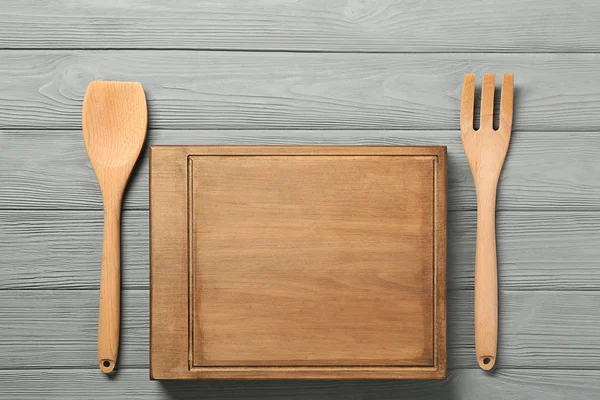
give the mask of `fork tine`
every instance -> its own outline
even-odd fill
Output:
[[[512,129],[513,111],[514,85],[514,74],[504,74],[503,79],[502,90],[501,95],[500,118],[500,122],[499,129],[507,130],[509,133]]]
[[[481,109],[480,128],[493,128],[494,103],[495,79],[495,74],[484,74],[481,96]]]
[[[460,124],[462,133],[473,130],[474,99],[475,91],[475,74],[464,74],[464,82],[462,94],[461,107]]]

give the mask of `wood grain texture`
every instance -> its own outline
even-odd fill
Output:
[[[504,400],[508,398],[536,398],[552,400],[592,400],[600,390],[600,371],[504,369],[492,375],[479,370],[452,370],[447,381],[305,381],[301,382],[279,381],[210,381],[164,382],[148,381],[147,369],[134,369],[120,370],[110,382],[95,371],[86,369],[69,369],[62,370],[0,371],[1,399],[45,400],[49,398],[58,398],[66,400],[120,398],[152,400],[169,399],[194,400],[200,398],[208,398],[218,400],[230,400],[242,398],[258,400],[269,399],[287,399],[308,400],[333,399],[422,400],[488,399],[493,400]]]
[[[151,269],[151,377],[161,379],[442,379],[446,372],[445,332],[446,198],[446,149],[442,147],[365,146],[156,146],[151,149],[150,205]]]
[[[2,51],[0,93],[6,93],[0,99],[0,128],[80,129],[80,109],[85,89],[91,80],[134,80],[142,83],[147,94],[151,127],[173,129],[416,129],[458,130],[461,86],[463,73],[502,72],[511,71],[516,77],[514,131],[597,131],[600,126],[600,89],[590,83],[596,80],[600,54],[344,54],[310,53],[155,51]]]
[[[499,185],[497,204],[499,210],[515,209],[522,210],[600,210],[600,161],[596,156],[596,148],[600,148],[600,134],[596,132],[528,132],[513,132],[510,148]],[[0,152],[0,209],[57,209],[102,210],[102,205],[99,187],[88,159],[80,131],[32,131],[0,130],[0,144],[5,151]],[[226,130],[196,131],[150,130],[146,145],[169,144],[291,145],[296,144],[339,145],[444,145],[448,147],[448,210],[476,210],[476,200],[474,184],[461,143],[459,127],[451,131],[378,131],[366,130],[328,131],[260,130],[242,131]],[[124,209],[148,209],[148,153],[147,148],[142,154],[126,191]]]
[[[163,168],[150,174],[150,191],[156,191],[157,183],[161,185],[160,197],[154,194],[150,212],[156,218],[150,218],[150,232],[164,232],[164,235],[150,235],[150,283],[156,287],[161,287],[161,291],[152,290],[149,307],[152,318],[149,343],[150,359],[150,379],[173,375],[175,371],[184,371],[189,368],[190,328],[190,313],[188,288],[190,284],[188,245],[189,237],[187,229],[175,229],[175,227],[188,226],[188,200],[186,194],[188,187],[186,180],[188,169],[187,148],[173,147],[165,152],[150,150],[151,164],[164,164]],[[168,203],[168,207],[161,206]]]
[[[252,0],[240,5],[236,0],[199,2],[191,0],[168,3],[159,0],[145,1],[130,0],[124,1],[50,2],[6,0],[0,13],[0,47],[15,49],[64,48],[122,48],[284,50],[293,51],[441,52],[539,52],[543,51],[560,52],[599,51],[597,21],[600,17],[600,6],[593,0],[567,2],[560,0],[507,1],[467,0],[452,5],[440,0],[424,3],[418,0],[403,1],[311,0],[299,2]],[[481,21],[486,21],[486,29],[481,29]]]
[[[600,217],[597,213],[544,211],[540,212],[502,212],[498,213],[497,228],[499,267],[499,286],[511,290],[600,290],[600,271],[596,261],[600,254]],[[5,268],[0,268],[0,290],[25,289],[98,289],[102,238],[102,211],[0,211],[0,250]],[[476,213],[472,211],[450,213],[448,221],[448,290],[473,289],[475,250]],[[149,288],[148,227],[148,211],[125,211],[122,220],[122,287],[145,289]]]
[[[596,306],[600,300],[600,293],[587,291],[531,291],[527,292],[507,291],[500,289],[500,325],[497,367],[499,372],[507,368],[572,369],[597,369],[600,352],[600,337],[596,334],[600,321],[600,309]],[[40,368],[48,371],[48,364],[54,369],[83,368],[97,368],[96,359],[98,290],[14,290],[0,292],[0,369],[21,369]],[[149,296],[148,290],[123,290],[122,309],[123,320],[119,368],[125,369],[135,367],[144,368],[148,380]],[[448,371],[459,368],[478,368],[475,357],[473,323],[473,290],[450,292],[448,296]]]

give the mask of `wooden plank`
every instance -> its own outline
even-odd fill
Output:
[[[574,400],[587,400],[595,398],[600,388],[600,371],[503,369],[491,374],[477,369],[458,369],[450,371],[448,381],[280,381],[241,381],[161,382],[148,380],[148,369],[127,369],[118,371],[111,380],[94,369],[72,369],[62,370],[44,369],[26,371],[0,370],[0,399],[46,400],[56,398],[63,400],[120,398],[149,400],[158,399],[194,399],[203,398],[219,400],[237,399],[241,398],[254,400],[292,398],[297,400],[342,399],[379,399],[383,400],[402,399],[428,400],[475,399],[503,400],[507,399]]]
[[[600,355],[600,336],[596,333],[600,322],[600,292],[544,291],[517,292],[503,290],[500,294],[500,330],[497,368],[597,369]],[[12,290],[0,292],[0,369],[48,368],[96,368],[98,300],[98,290]],[[148,312],[148,290],[124,290],[122,308],[123,322],[119,363],[119,368],[148,367]],[[478,368],[474,350],[473,319],[473,290],[450,292],[448,298],[448,370],[459,368]]]
[[[438,1],[424,4],[420,0],[371,2],[336,0],[309,0],[300,2],[248,0],[241,4],[235,0],[204,2],[191,1],[165,2],[158,0],[144,1],[143,7],[136,1],[103,0],[83,3],[5,0],[0,14],[0,47],[13,49],[30,48],[161,48],[330,51],[407,52],[455,51],[460,52],[491,51],[495,52],[584,51],[598,51],[600,8],[595,0],[568,2],[560,0],[537,0],[531,1],[507,0],[502,2],[469,0],[454,4]]]
[[[102,373],[97,367],[97,343],[99,290],[53,290],[47,291],[30,290],[26,291],[0,291],[0,368],[39,368],[96,367],[97,372]],[[121,341],[118,366],[148,366],[149,291],[145,290],[124,291],[121,296]]]
[[[600,54],[351,54],[246,52],[148,51],[2,51],[0,73],[3,78],[0,82],[0,128],[80,129],[82,100],[86,86],[93,79],[137,81],[142,83],[147,94],[151,127],[173,129],[420,129],[453,130],[459,127],[459,106],[464,72],[475,72],[480,78],[483,72],[512,72],[515,76],[515,100],[514,131],[596,130],[600,123],[600,91],[590,83],[596,81]]]
[[[500,288],[513,290],[600,290],[600,270],[596,261],[600,256],[600,214],[589,212],[502,212],[498,213],[497,228]],[[15,289],[97,289],[99,285],[102,238],[102,211],[84,213],[77,211],[1,211],[0,216],[0,252],[5,268],[0,268],[0,290]],[[450,212],[448,220],[448,286],[450,290],[473,289],[476,212]],[[125,211],[122,221],[122,285],[127,288],[148,288],[148,211]]]
[[[596,156],[596,149],[600,147],[600,134],[596,132],[514,132],[504,167],[499,188],[497,206],[498,210],[527,209],[600,210],[600,161]],[[0,130],[0,140],[3,149],[0,153],[0,209],[55,209],[102,210],[101,197],[97,181],[86,153],[81,132],[75,131],[26,131]],[[448,210],[474,210],[476,206],[475,189],[458,131],[404,131],[338,130],[300,131],[266,130],[236,131],[232,130],[191,131],[150,130],[146,144],[179,144],[280,145],[307,144],[332,145],[448,145]],[[125,209],[148,209],[148,151],[145,150],[133,174],[125,198]]]
[[[101,211],[85,212],[10,212],[0,212],[0,253],[7,268],[0,268],[0,289],[21,288],[25,289],[54,288],[80,289],[85,288],[99,288],[102,251],[103,215]],[[121,274],[123,287],[148,289],[149,262],[148,235],[148,212],[125,211],[122,217],[121,258],[122,270]]]

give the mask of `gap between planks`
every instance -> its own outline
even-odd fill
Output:
[[[530,371],[545,370],[558,372],[561,371],[600,371],[600,365],[598,368],[576,367],[567,368],[548,366],[525,367],[513,366],[508,367],[501,367],[491,371],[494,372],[505,372],[513,370],[522,371],[532,370]],[[98,368],[91,365],[89,366],[53,366],[51,371],[66,371],[70,370],[83,371],[90,371],[97,372]],[[120,371],[143,371],[149,373],[149,364],[135,364],[122,367],[116,367],[114,371],[117,376]],[[0,371],[48,371],[48,366],[17,367],[8,367],[0,366]],[[448,373],[457,372],[457,371],[480,370],[479,366],[473,365],[474,366],[456,368],[448,367]],[[320,380],[303,379],[297,380],[292,379],[288,380],[283,379],[282,381],[309,382],[323,382]],[[408,382],[412,380],[401,380],[385,379],[381,381],[394,382]],[[174,382],[186,382],[201,381],[203,380],[182,380]],[[344,382],[348,382],[349,380],[338,379],[332,381]],[[356,381],[373,382],[378,380],[353,380]],[[247,380],[251,382],[264,381],[266,380],[256,379],[254,380]],[[418,381],[426,381],[435,382],[435,380],[415,380]],[[212,379],[203,381],[224,381]],[[475,357],[474,350],[472,355]]]
[[[496,208],[496,212],[523,213],[549,212],[572,213],[600,213],[600,208],[588,208],[584,209],[572,208],[547,208],[539,207],[535,209],[514,209]],[[102,211],[102,208],[95,208],[91,207],[87,209],[71,208],[54,208],[47,210],[43,210],[32,208],[24,208],[0,207],[0,212],[4,211],[17,212],[66,212],[64,213],[71,212],[81,213]],[[121,211],[134,212],[148,212],[149,208],[129,207],[123,207]],[[448,214],[452,214],[464,212],[476,212],[477,208],[462,208],[460,209],[447,210]]]
[[[247,132],[266,131],[279,132],[283,131],[291,133],[297,132],[318,131],[328,131],[332,132],[343,131],[357,132],[366,131],[389,132],[399,133],[408,132],[430,132],[434,131],[440,133],[453,133],[460,137],[460,130],[423,128],[399,129],[349,127],[347,128],[326,127],[320,128],[296,128],[288,129],[273,127],[259,127],[253,128],[230,128],[222,127],[193,129],[182,127],[176,127],[167,129],[172,132],[181,131],[185,132],[196,131],[199,133],[206,132],[229,132],[234,131],[242,133]],[[83,132],[81,127],[70,128],[68,127],[63,128],[59,127],[19,126],[13,127],[0,127],[0,135],[4,132],[73,132]],[[566,131],[563,129],[556,130],[540,129],[526,129],[520,128],[512,130],[512,134],[533,133],[559,133]],[[586,128],[573,128],[568,130],[569,133],[592,134],[598,134],[598,130]],[[162,127],[154,127],[151,120],[149,120],[148,130],[160,130],[165,131],[166,129]],[[168,145],[168,142],[163,145]]]

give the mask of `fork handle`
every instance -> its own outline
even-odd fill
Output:
[[[482,192],[477,193],[478,204],[477,217],[477,228],[475,274],[475,336],[476,354],[479,366],[484,370],[489,370],[493,368],[496,362],[498,329],[498,290],[497,261],[495,227],[496,188],[489,187]]]

